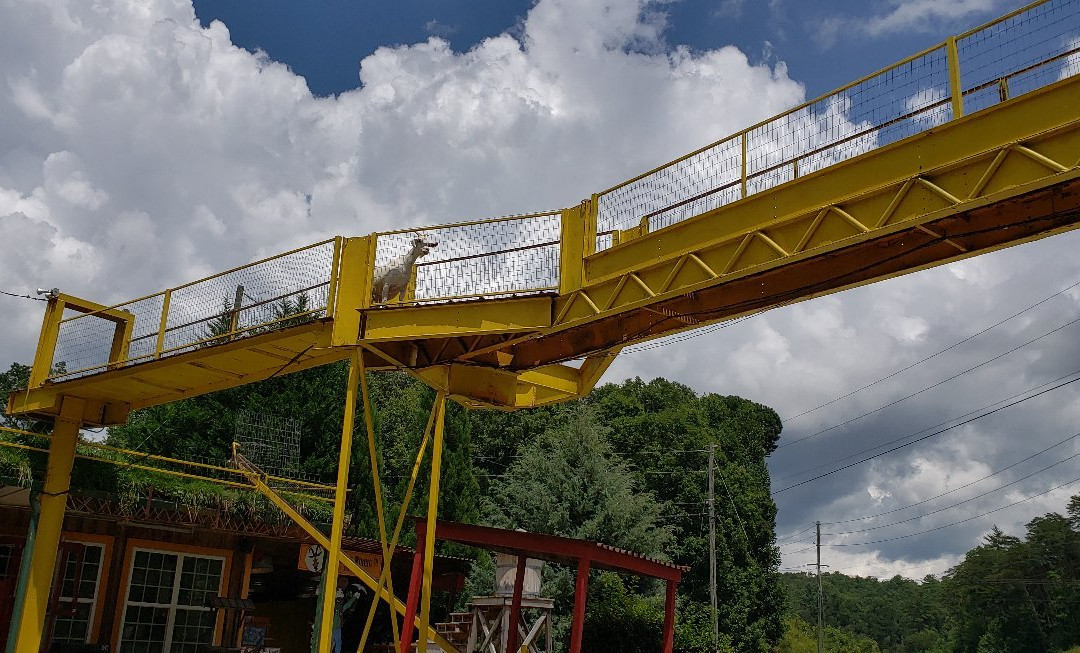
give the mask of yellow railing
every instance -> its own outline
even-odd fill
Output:
[[[333,314],[333,287],[342,239],[336,238],[293,250],[133,300],[109,306],[98,306],[63,294],[46,317],[41,346],[47,349],[36,357],[32,387],[47,379],[64,380],[164,357],[292,325]]]
[[[379,279],[408,253],[415,239],[437,244],[414,263],[406,292],[398,297],[389,297],[385,303],[429,303],[533,293],[558,290],[559,281],[559,259],[561,236],[561,210],[535,213],[376,233],[373,274],[373,304],[383,304]]]
[[[939,125],[1080,72],[1080,0],[1041,0],[904,59],[892,65],[605,190],[597,195],[598,250],[701,214]]]

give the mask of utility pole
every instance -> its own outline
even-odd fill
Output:
[[[817,631],[817,649],[818,653],[823,653],[823,592],[821,574],[821,521],[816,521],[817,576],[818,586],[818,608]]]
[[[708,451],[708,500],[709,522],[710,568],[709,580],[711,615],[713,627],[713,651],[717,649],[719,632],[718,625],[717,591],[716,584],[716,552],[714,472],[715,444],[710,444]]]

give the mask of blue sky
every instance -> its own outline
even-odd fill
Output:
[[[920,2],[829,0],[677,0],[656,4],[650,9],[664,15],[666,22],[665,41],[669,47],[684,45],[697,52],[733,43],[753,61],[785,61],[790,76],[806,85],[808,98],[820,95],[1020,5],[1008,0],[949,0],[935,15],[904,20],[903,9]],[[238,2],[234,0],[194,0],[197,16],[204,25],[216,19],[228,25],[234,42],[250,50],[260,49],[306,78],[312,92],[323,95],[338,93],[358,86],[358,62],[379,47],[420,42],[433,35],[446,39],[456,51],[467,51],[483,39],[505,32],[517,33],[521,20],[534,3],[530,0],[403,0],[392,3],[366,3],[347,0]],[[876,29],[862,26],[891,17],[896,27],[884,24]]]

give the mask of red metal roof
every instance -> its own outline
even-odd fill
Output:
[[[688,567],[674,564],[594,541],[446,521],[438,521],[436,525],[436,539],[455,542],[490,550],[575,566],[579,560],[588,560],[591,567],[668,580],[679,581]],[[415,518],[418,537],[426,531],[426,524],[423,518]]]

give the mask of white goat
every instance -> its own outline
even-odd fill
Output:
[[[437,247],[438,243],[434,241],[428,242],[418,236],[413,239],[410,251],[395,258],[385,264],[377,266],[374,273],[373,301],[377,303],[386,303],[392,298],[402,299],[407,288],[415,261],[419,258],[429,253],[431,249]]]

